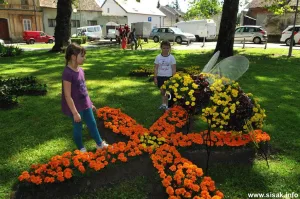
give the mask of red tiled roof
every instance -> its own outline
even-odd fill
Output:
[[[79,1],[77,5],[77,10],[88,11],[102,11],[101,7],[97,4],[96,0],[79,0]],[[40,7],[53,8],[57,8],[57,0],[40,0]]]

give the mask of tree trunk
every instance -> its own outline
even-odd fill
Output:
[[[234,37],[236,24],[238,9],[239,4],[239,0],[225,0],[223,6],[222,16],[219,33],[217,44],[215,51],[215,52],[220,51],[220,57],[225,58],[233,55],[233,51]]]
[[[54,52],[59,52],[61,51],[63,46],[67,46],[69,44],[69,40],[71,32],[71,26],[70,22],[72,11],[72,0],[58,0],[57,5],[57,9],[56,24],[54,36],[55,36],[55,44],[52,49],[51,51]]]

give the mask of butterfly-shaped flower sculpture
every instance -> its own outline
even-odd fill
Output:
[[[77,170],[84,174],[87,169],[101,170],[110,164],[118,162],[126,162],[135,156],[139,156],[145,153],[149,153],[151,159],[155,168],[156,168],[168,195],[170,199],[181,198],[208,199],[220,199],[224,197],[222,192],[218,191],[215,186],[215,182],[210,177],[205,175],[202,169],[198,167],[186,158],[183,158],[177,149],[181,147],[188,147],[194,145],[227,146],[236,147],[245,145],[252,141],[253,136],[257,142],[263,142],[271,140],[269,135],[261,130],[255,130],[250,134],[236,135],[226,132],[210,132],[211,139],[206,139],[207,131],[196,133],[190,133],[185,135],[178,130],[186,124],[187,120],[187,113],[181,106],[175,106],[167,111],[148,129],[137,123],[134,119],[123,113],[118,109],[107,107],[98,109],[97,114],[98,118],[104,121],[104,126],[111,129],[112,133],[121,134],[129,138],[128,142],[109,143],[112,144],[106,149],[97,150],[96,152],[89,152],[83,153],[78,150],[71,152],[67,152],[62,155],[55,156],[46,164],[33,165],[30,171],[24,171],[19,177],[19,181],[25,181],[39,185],[45,183],[61,182],[73,177],[73,173]],[[207,144],[205,140],[211,140]]]

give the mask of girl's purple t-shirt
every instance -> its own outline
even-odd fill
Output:
[[[88,93],[85,82],[84,72],[82,68],[80,66],[78,72],[73,71],[72,69],[67,66],[66,66],[63,72],[62,77],[62,81],[66,81],[71,82],[71,96],[74,102],[76,108],[78,112],[79,112],[92,107],[92,103],[88,94]],[[65,98],[63,84],[62,86],[62,112],[68,116],[72,116],[72,113],[67,103]]]

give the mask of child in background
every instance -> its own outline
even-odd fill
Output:
[[[142,39],[140,35],[137,42],[137,48],[140,47],[142,51]]]
[[[161,48],[161,54],[157,55],[154,64],[155,62],[154,73],[154,82],[158,87],[160,90],[162,98],[162,105],[158,108],[160,109],[167,110],[168,108],[168,97],[164,94],[167,92],[163,89],[161,89],[161,87],[164,83],[164,82],[172,77],[176,72],[176,61],[173,55],[170,54],[171,46],[169,41],[162,41],[160,46]]]
[[[80,66],[84,61],[86,52],[84,48],[76,44],[72,43],[67,47],[65,57],[66,61],[66,65],[63,72],[62,77],[62,112],[66,115],[72,118],[73,126],[73,136],[77,147],[81,152],[86,152],[86,148],[84,146],[82,140],[82,121],[85,122],[93,139],[95,140],[97,149],[108,147],[107,143],[101,139],[92,110],[96,111],[96,108],[91,101],[86,87],[84,71]]]
[[[124,51],[127,47],[127,37],[123,36],[122,39],[122,48]]]

